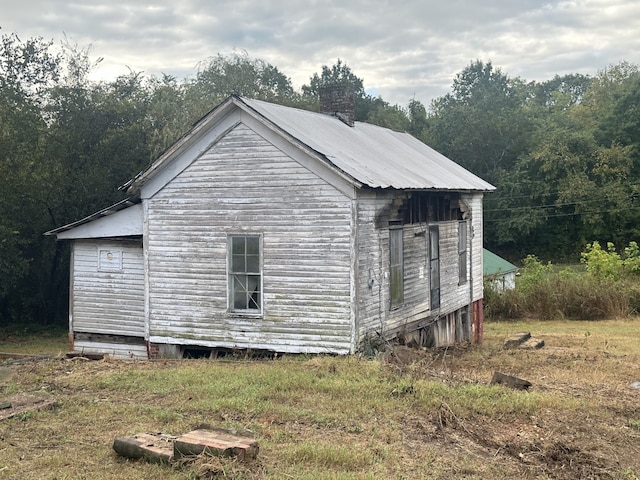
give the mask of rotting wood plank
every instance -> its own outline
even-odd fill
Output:
[[[503,345],[503,349],[512,349],[518,347],[531,338],[531,332],[523,332],[519,333],[513,335],[506,340]]]
[[[113,445],[113,449],[121,456],[133,459],[144,459],[152,463],[169,464],[173,462],[174,456],[174,441],[176,437],[160,434],[146,434],[144,433],[135,435],[131,437],[120,437],[115,439]]]
[[[495,371],[491,380],[490,384],[497,384],[507,386],[514,389],[521,390],[528,390],[532,385],[532,383],[528,381],[514,376],[503,374],[499,372]]]

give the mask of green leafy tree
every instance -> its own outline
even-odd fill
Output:
[[[402,131],[406,130],[410,125],[405,111],[397,105],[391,105],[380,97],[375,97],[366,93],[363,79],[355,75],[349,66],[339,58],[332,67],[322,66],[320,74],[316,73],[310,78],[309,84],[302,86],[303,97],[302,102],[304,108],[317,111],[319,107],[319,91],[321,86],[348,86],[353,93],[355,104],[355,117],[356,121],[366,122]]]
[[[525,85],[520,79],[511,79],[498,68],[494,68],[491,62],[474,61],[454,78],[452,92],[432,102],[428,130],[426,136],[429,144],[449,157],[489,182],[496,182],[501,170],[509,170],[515,163],[518,157],[527,147],[532,121],[524,107],[527,96]]]
[[[0,262],[0,326],[13,318],[24,320],[24,312],[29,309],[42,312],[44,305],[43,296],[37,286],[41,255],[48,250],[41,234],[50,219],[46,201],[46,192],[50,187],[50,177],[46,168],[47,118],[41,113],[50,101],[49,90],[60,77],[60,56],[51,52],[51,43],[38,38],[21,41],[16,34],[2,36],[0,40],[0,245],[3,253]]]
[[[624,116],[613,114],[620,105],[625,105],[632,111],[634,101],[640,101],[640,96],[634,86],[638,71],[626,64],[604,71],[587,83],[583,78],[571,76],[569,80],[553,82],[562,91],[552,92],[549,83],[545,85],[546,98],[556,99],[535,103],[531,108],[536,119],[531,136],[531,148],[520,156],[514,168],[504,173],[499,182],[502,192],[497,197],[491,221],[495,221],[494,237],[497,241],[559,257],[569,258],[575,255],[589,239],[598,238],[626,244],[640,233],[637,226],[640,219],[635,199],[638,195],[638,174],[637,139],[626,133]],[[570,80],[575,80],[578,85],[568,86]],[[535,85],[532,92],[540,92]]]

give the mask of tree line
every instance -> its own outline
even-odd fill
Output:
[[[412,98],[402,107],[366,93],[364,82],[339,58],[333,66],[323,66],[297,91],[289,78],[274,65],[244,53],[222,54],[203,60],[192,78],[179,79],[169,75],[151,76],[132,71],[111,81],[90,81],[90,74],[100,63],[91,59],[90,50],[63,42],[61,50],[42,38],[21,39],[15,34],[4,34],[0,42],[0,325],[64,324],[67,310],[68,280],[68,245],[43,236],[44,232],[79,219],[124,198],[118,187],[140,172],[200,118],[231,93],[308,110],[318,109],[318,90],[321,85],[349,83],[355,94],[356,119],[408,132],[498,187],[485,197],[485,245],[515,261],[531,253],[556,261],[577,257],[586,243],[596,240],[623,245],[637,239],[640,193],[640,74],[636,65],[622,62],[591,77],[577,74],[560,76],[540,83],[510,77],[490,62],[473,61],[454,78],[450,92],[426,105]]]

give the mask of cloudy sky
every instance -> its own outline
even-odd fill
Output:
[[[181,79],[196,74],[198,63],[214,55],[246,51],[251,57],[265,60],[290,77],[298,89],[325,65],[333,65],[339,57],[364,81],[366,90],[403,107],[413,97],[427,105],[435,98],[449,92],[454,76],[474,60],[490,61],[511,77],[542,81],[567,73],[595,74],[600,70],[624,60],[640,65],[640,1],[633,0],[302,0],[0,0],[0,34],[17,33],[22,40],[39,36],[60,43],[65,36],[80,47],[91,46],[92,59],[104,58],[94,76],[108,80],[131,69],[153,75],[168,73]]]

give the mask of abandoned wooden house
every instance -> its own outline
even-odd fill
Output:
[[[495,188],[408,134],[354,121],[353,98],[335,91],[321,100],[321,114],[234,96],[227,98],[126,186],[130,198],[79,221],[47,233],[72,242],[69,321],[71,346],[75,352],[102,353],[122,358],[180,357],[200,352],[212,353],[233,349],[284,352],[353,354],[368,340],[402,338],[427,346],[439,346],[482,338],[482,280],[483,194]]]

